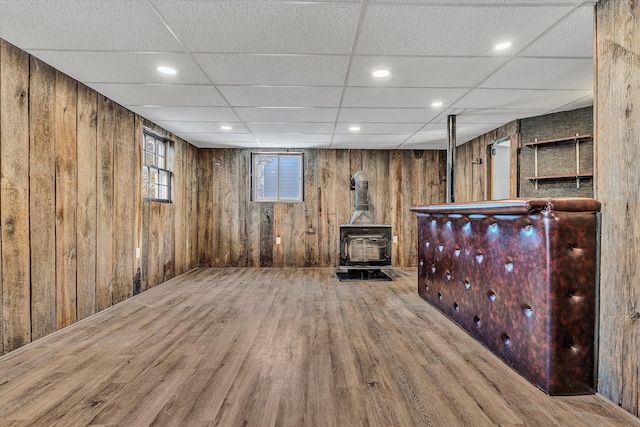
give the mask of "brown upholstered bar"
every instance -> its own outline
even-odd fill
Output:
[[[597,213],[601,204],[593,199],[567,198],[563,199],[521,199],[412,207],[418,218],[418,294],[457,323],[530,381],[548,394],[565,395],[592,393],[594,388],[595,346]]]

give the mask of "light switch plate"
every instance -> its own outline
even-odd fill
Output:
[[[141,256],[141,252],[140,248],[136,248],[136,257],[138,260]]]
[[[276,245],[280,245],[281,243],[281,237],[276,237]]]
[[[396,236],[394,235],[392,239],[393,243],[398,243],[398,236]]]

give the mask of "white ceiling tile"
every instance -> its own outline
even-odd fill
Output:
[[[393,5],[383,5],[376,4],[368,6],[356,48],[356,54],[379,54],[450,55],[460,56],[467,55],[494,55],[493,46],[497,43],[509,39],[514,45],[499,55],[506,56],[524,47],[569,11],[572,7],[528,7],[525,14],[522,7],[460,7]]]
[[[412,136],[406,140],[402,147],[405,148],[410,145],[423,144],[442,145],[443,148],[446,148],[447,140],[446,133],[445,135],[427,134],[417,134]]]
[[[279,142],[262,142],[261,145],[262,148],[267,148],[290,149],[301,149],[324,148],[330,148],[330,142],[301,142],[297,141],[285,142],[277,141]]]
[[[224,133],[202,132],[176,132],[176,135],[190,142],[194,141],[201,142],[222,142],[226,143],[245,142],[251,142],[255,144],[256,140],[252,134],[234,134]]]
[[[559,23],[544,34],[521,53],[520,56],[555,57],[584,57],[589,58],[593,57],[594,43],[593,29],[594,15],[594,9],[592,5],[587,5],[577,9]]]
[[[452,106],[458,108],[482,108],[505,109],[554,109],[589,95],[592,91],[576,90],[531,90],[509,89],[475,89],[470,92]]]
[[[514,120],[533,116],[545,114],[548,110],[508,110],[486,109],[466,109],[456,115],[456,119],[457,123],[472,124],[479,124],[483,123],[492,124],[496,124],[498,128],[500,125],[508,123]],[[443,117],[442,122],[446,123],[446,116]]]
[[[389,108],[341,108],[339,113],[338,122],[353,123],[383,122],[390,123],[405,123],[428,122],[434,119],[443,110],[430,108],[426,109],[409,109],[399,108],[395,109]]]
[[[216,122],[166,121],[155,121],[156,124],[174,133],[218,133],[222,136],[236,134],[247,134],[251,132],[242,123],[232,122]],[[233,130],[227,131],[221,130],[221,126],[231,126]]]
[[[352,3],[296,3],[232,1],[228,2],[195,2],[155,0],[154,3],[164,18],[189,50],[194,52],[265,53],[335,53],[350,54],[357,26],[361,5]]]
[[[344,142],[340,141],[336,142],[333,142],[330,148],[335,149],[348,149],[371,150],[393,150],[397,148],[401,144],[396,142],[392,142],[388,141],[362,141]]]
[[[551,111],[550,112],[564,111],[568,111],[588,107],[594,105],[594,95],[592,92],[591,94],[567,104],[566,104]]]
[[[338,108],[300,108],[296,107],[292,108],[251,108],[242,107],[234,109],[243,122],[249,122],[331,122],[335,122],[338,112]]]
[[[357,56],[353,59],[348,80],[348,86],[402,87],[473,87],[507,60],[503,57],[492,57],[486,58],[472,57],[468,58],[450,57],[381,57]],[[371,75],[373,71],[380,68],[387,69],[392,73],[386,78],[376,78]]]
[[[213,86],[194,85],[130,84],[102,84],[98,83],[88,85],[100,93],[123,105],[150,105],[179,106],[195,106],[206,107],[227,106],[227,103]]]
[[[569,58],[515,58],[508,63],[485,81],[479,86],[485,88],[545,89],[574,89],[593,90],[593,59]]]
[[[335,134],[333,140],[333,145],[337,143],[343,144],[354,143],[388,144],[394,147],[401,143],[410,136],[408,135],[373,135],[351,134]]]
[[[288,85],[343,86],[350,56],[344,55],[247,55],[221,54],[195,54],[196,60],[213,83],[224,85]]]
[[[334,123],[287,123],[265,122],[259,122],[257,123],[247,123],[247,127],[254,133],[304,133],[327,134],[331,134],[334,129]]]
[[[368,107],[383,108],[388,107],[411,108],[427,108],[436,100],[440,100],[446,106],[466,93],[466,89],[424,88],[371,88],[349,87],[345,89],[342,106],[347,107]]]
[[[116,50],[161,51],[181,51],[181,47],[154,12],[147,2],[136,0],[57,0],[53,1],[37,0],[1,0],[0,5],[0,37],[27,50],[34,48],[41,49]]]
[[[425,123],[345,123],[337,123],[335,133],[338,134],[364,134],[362,135],[371,134],[403,134],[410,135],[422,127]],[[359,132],[353,132],[348,129],[353,125],[357,125],[361,128]]]
[[[204,140],[194,140],[188,141],[193,145],[199,148],[258,148],[262,147],[255,141],[249,142],[229,142],[211,141],[207,141],[205,136]]]
[[[218,86],[219,89],[232,106],[237,106],[254,107],[258,106],[277,107],[336,107],[338,106],[342,89],[341,87],[315,87],[295,86],[291,87],[259,86]]]
[[[88,85],[100,93],[122,105],[153,105],[176,106],[219,107],[226,106],[226,103],[213,86],[173,85],[157,85],[153,84],[149,85],[131,84],[107,84],[97,83]]]
[[[198,122],[207,121],[230,122],[239,122],[238,118],[232,109],[227,107],[168,107],[160,106],[156,107],[152,106],[129,106],[125,105],[125,107],[147,119],[153,121],[160,121],[164,120],[171,121],[189,121]]]
[[[102,83],[146,83],[169,84],[207,84],[208,80],[187,54],[177,53],[149,53],[54,51],[31,50],[31,53],[36,57],[81,82]],[[167,66],[177,69],[177,74],[171,76],[160,74],[155,69],[160,66]]]
[[[331,141],[331,134],[308,134],[286,133],[279,134],[263,133],[254,133],[256,139],[262,144],[278,143],[289,144],[329,144]]]

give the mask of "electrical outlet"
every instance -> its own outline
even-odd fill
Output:
[[[141,256],[141,252],[140,248],[136,248],[136,257],[138,260]]]
[[[281,237],[276,237],[276,245],[280,245],[281,243]]]
[[[398,243],[398,236],[394,235],[392,240],[394,244],[395,243]]]

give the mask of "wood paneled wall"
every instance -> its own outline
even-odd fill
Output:
[[[596,5],[595,96],[595,149],[596,167],[595,196],[602,204],[599,359],[598,391],[637,416],[640,412],[640,263],[640,175],[637,161],[640,157],[640,115],[636,109],[640,103],[640,87],[637,82],[640,71],[640,5],[636,1],[602,0]]]
[[[397,266],[409,266],[417,264],[416,231],[415,216],[409,212],[409,207],[419,204],[444,202],[444,151],[336,150],[296,150],[304,153],[305,180],[305,199],[303,203],[259,203],[250,201],[251,151],[242,149],[201,149],[199,157],[200,173],[198,223],[199,235],[198,257],[200,266],[300,267],[305,266],[338,266],[339,225],[348,223],[354,211],[353,193],[350,189],[350,176],[359,169],[365,171],[368,177],[373,220],[378,223],[390,224],[399,242],[392,246],[392,263]],[[281,245],[275,245],[276,237],[281,237]]]
[[[148,289],[197,266],[197,241],[198,229],[197,225],[198,171],[198,149],[150,122],[144,120],[143,125],[155,133],[173,140],[173,169],[174,173],[173,192],[173,203],[145,202],[142,207],[143,228],[142,233],[142,265],[140,291]],[[137,140],[142,141],[142,129]]]
[[[141,203],[141,142],[143,123],[141,118],[5,41],[0,40],[0,219],[2,227],[0,238],[0,354],[8,352],[113,305],[147,288],[194,267],[197,259],[197,149],[175,137],[175,203],[166,205]],[[141,248],[142,257],[136,257],[136,248]]]

